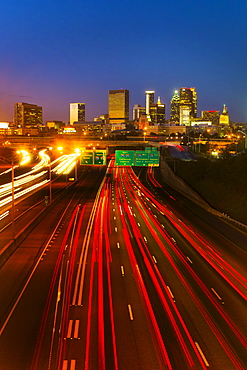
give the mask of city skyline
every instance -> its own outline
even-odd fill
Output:
[[[55,120],[69,121],[69,103],[77,101],[85,102],[87,107],[86,119],[91,120],[101,114],[107,113],[108,97],[107,92],[112,89],[128,89],[130,93],[130,112],[135,104],[145,105],[145,90],[155,90],[163,103],[167,105],[167,117],[169,117],[169,103],[175,90],[184,86],[196,88],[198,95],[198,116],[202,110],[221,110],[226,103],[232,122],[247,122],[247,76],[245,68],[247,61],[247,8],[246,1],[241,0],[234,4],[229,0],[224,2],[224,6],[212,1],[190,1],[178,0],[175,5],[158,0],[155,6],[146,1],[128,0],[123,3],[115,3],[111,0],[102,3],[98,0],[91,4],[82,4],[79,0],[75,0],[72,7],[67,0],[37,3],[26,0],[24,5],[16,0],[3,0],[0,5],[0,10],[3,15],[0,27],[4,37],[1,42],[2,57],[0,63],[1,72],[0,83],[0,120],[5,121],[13,121],[13,107],[15,102],[24,102],[41,105],[44,109],[44,121]]]
[[[125,89],[120,89],[118,90],[108,90],[108,101],[106,109],[106,112],[100,113],[96,118],[96,115],[88,119],[85,111],[86,103],[73,103],[69,102],[68,105],[68,114],[67,112],[68,119],[64,120],[60,120],[66,124],[71,124],[71,107],[77,105],[84,105],[83,117],[82,121],[92,121],[100,116],[104,115],[109,113],[109,95],[110,91],[130,91]],[[170,115],[171,111],[171,104],[173,97],[173,95],[168,103],[167,103],[160,100],[160,96],[155,97],[155,91],[151,91],[154,95],[154,104],[157,100],[157,104],[153,105],[161,104],[164,105],[167,110],[167,120],[171,119],[172,123],[173,122]],[[197,110],[197,115],[194,117],[202,117],[204,111],[211,111],[213,112],[218,111],[219,113],[224,111],[225,107],[229,112],[228,105],[224,104],[217,109],[205,109]],[[13,108],[13,116],[12,120],[5,120],[0,117],[0,121],[5,122],[15,122],[15,107],[17,104],[32,105],[37,105],[33,103],[21,102],[15,102]],[[134,120],[134,112],[133,110],[138,106],[142,107],[139,103],[135,103],[132,107],[130,102],[129,105],[129,111],[130,115],[126,122],[130,120]],[[141,105],[146,109],[147,100],[147,95],[146,93],[150,91],[145,91],[144,102],[145,103]],[[194,88],[187,88],[181,87],[174,91],[175,96],[179,90],[186,89],[196,89]],[[52,120],[47,119],[43,119],[43,125]],[[55,117],[53,121],[59,121]],[[230,120],[233,122],[237,122],[232,119]],[[245,122],[243,121],[237,121],[240,122]],[[41,107],[42,109],[45,107]],[[1,110],[0,113],[1,115]]]

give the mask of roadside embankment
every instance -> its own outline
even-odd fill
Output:
[[[161,172],[165,181],[184,194],[189,198],[212,213],[229,220],[242,227],[247,227],[247,175],[247,155],[246,162],[241,159],[241,166],[233,166],[236,162],[231,160],[227,164],[223,161],[215,163],[205,159],[197,161],[176,161],[172,164],[171,160],[168,165],[165,160],[161,159]],[[175,164],[175,174],[172,169]]]

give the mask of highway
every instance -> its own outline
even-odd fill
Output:
[[[115,167],[112,159],[108,166],[90,167],[81,172],[77,182],[67,188],[59,200],[50,205],[50,210],[11,256],[0,270],[0,366],[0,370],[53,369],[63,370],[118,369],[246,369],[247,365],[247,333],[246,306],[247,290],[246,255],[247,235],[195,205],[162,182],[158,170],[126,167]]]

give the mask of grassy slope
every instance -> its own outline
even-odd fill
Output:
[[[224,159],[220,159],[213,162],[207,159],[200,159],[196,162],[190,162],[178,161],[176,169],[176,174],[180,177],[195,190],[216,209],[227,214],[231,217],[243,223],[247,224],[247,154],[236,157],[231,157]]]

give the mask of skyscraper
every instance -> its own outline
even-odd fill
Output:
[[[36,128],[42,125],[42,108],[43,107],[32,104],[21,102],[14,104],[14,121],[16,126],[20,128]]]
[[[197,94],[195,88],[180,88],[180,112],[182,107],[188,107],[190,111],[190,116],[191,118],[195,118],[197,115]]]
[[[170,102],[170,118],[171,122],[175,123],[179,123],[180,111],[179,104],[180,106],[180,100],[178,92],[178,90],[176,90],[175,89],[174,94]]]
[[[155,91],[145,91],[146,97],[146,114],[149,115],[150,113],[150,105],[153,104],[154,104],[154,95]]]
[[[184,105],[180,105],[179,122],[180,125],[184,126],[188,126],[190,125],[191,117],[191,111],[189,106]]]
[[[141,107],[139,104],[135,104],[133,108],[133,120],[138,120],[143,114],[144,116],[146,111],[145,107]]]
[[[219,124],[222,126],[229,126],[230,122],[228,111],[228,110],[225,104],[224,103],[222,113],[220,115]]]
[[[70,103],[70,125],[73,125],[74,122],[83,121],[85,121],[85,103]]]
[[[162,104],[160,100],[160,97],[158,97],[158,100],[156,104],[150,104],[149,111],[150,117],[153,125],[158,125],[163,124],[165,123],[166,115],[166,108],[165,104]]]
[[[117,123],[122,123],[128,121],[129,121],[129,90],[126,90],[123,89],[119,90],[109,90],[108,99],[108,104],[109,122],[110,124]]]
[[[202,114],[202,120],[207,121],[211,121],[213,125],[219,125],[219,121],[220,113],[221,112],[213,110],[207,111],[203,110],[201,116]]]

